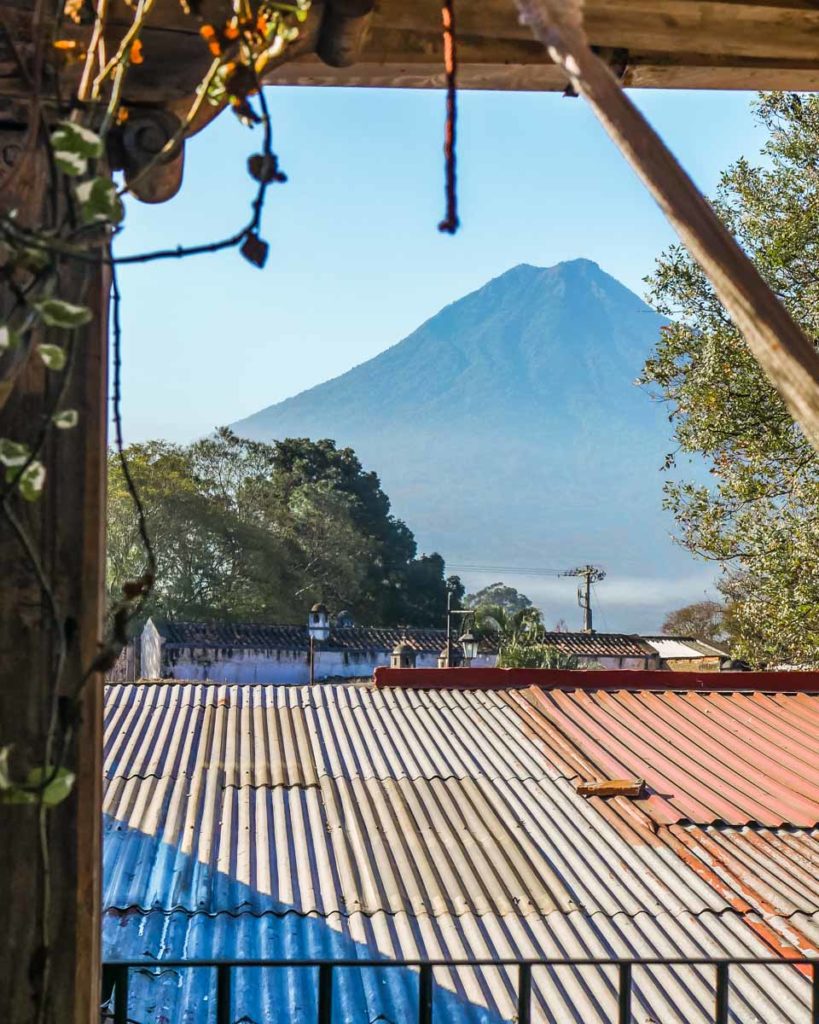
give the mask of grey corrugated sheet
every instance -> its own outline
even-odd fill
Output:
[[[243,687],[172,684],[109,687],[106,704],[105,945],[106,957],[416,957],[457,956],[767,955],[771,954],[725,898],[661,843],[632,842],[574,793],[571,782],[549,765],[525,719],[495,693],[385,690],[345,686]],[[337,982],[337,1021],[399,1023],[412,1018],[415,986],[411,970],[343,972]],[[597,970],[535,972],[539,1021],[602,1023],[613,1016],[614,984]],[[790,966],[736,974],[734,1021],[796,1024],[807,1019],[807,982]],[[237,981],[234,1015],[258,1022],[310,1021],[315,981],[302,972],[245,972]],[[636,972],[635,1020],[701,1024],[712,1011],[710,980],[690,969],[681,974]],[[495,971],[438,975],[436,1022],[510,1021],[514,1012],[511,980]],[[182,1004],[198,1010],[191,1022],[208,1020],[213,994],[205,971],[135,978],[130,1016],[136,1021],[177,1021]]]

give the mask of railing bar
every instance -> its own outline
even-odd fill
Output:
[[[126,966],[112,967],[114,1002],[113,1006],[114,1024],[127,1024],[128,1018],[128,1013],[129,991],[128,993],[130,968]]]
[[[216,1016],[217,1024],[231,1024],[232,994],[232,967],[228,964],[218,964],[217,969],[217,1009]]]
[[[726,961],[716,964],[715,1018],[715,1024],[728,1024],[729,1016],[729,965]]]
[[[318,1010],[318,1024],[331,1024],[332,1018],[333,974],[333,964],[320,964],[319,969]]]
[[[432,1024],[433,982],[432,965],[426,963],[422,963],[419,972],[419,1013],[418,1018],[419,1024]]]
[[[623,962],[619,964],[618,977],[618,1024],[631,1024],[631,999],[632,977],[632,964],[629,962]]]
[[[812,969],[812,1013],[811,1020],[812,1024],[819,1024],[819,962],[814,962]]]
[[[531,995],[532,973],[531,965],[527,963],[521,963],[519,967],[518,984],[518,1003],[517,1024],[530,1024],[531,1020]]]

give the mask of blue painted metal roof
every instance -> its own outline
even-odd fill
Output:
[[[378,690],[356,686],[244,687],[179,683],[111,686],[106,699],[104,954],[107,959],[298,958],[410,959],[447,957],[770,956],[771,950],[750,927],[725,886],[719,891],[660,839],[577,795],[573,779],[507,693]],[[409,968],[340,970],[336,982],[336,1022],[405,1022],[417,1015],[417,975]],[[213,1021],[215,989],[211,971],[170,970],[140,972],[132,983],[130,1018],[140,1024]],[[514,973],[499,969],[436,971],[435,1024],[493,1024],[514,1019]],[[234,1019],[270,1024],[314,1020],[316,980],[307,969],[241,969],[236,975]],[[600,968],[535,970],[535,1021],[598,1023],[615,1019],[615,978]],[[635,970],[635,1021],[698,1024],[713,1019],[712,978],[696,968]],[[731,999],[735,1022],[796,1024],[807,1019],[808,984],[794,968],[735,970]]]

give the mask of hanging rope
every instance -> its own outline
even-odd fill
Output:
[[[455,150],[457,111],[456,100],[456,89],[457,61],[455,37],[454,8],[454,0],[443,0],[442,11],[444,63],[446,79],[446,117],[444,143],[445,167],[445,187],[446,209],[445,216],[438,226],[439,230],[453,235],[459,227],[457,208],[456,159]]]

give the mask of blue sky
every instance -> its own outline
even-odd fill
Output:
[[[346,370],[396,342],[442,306],[517,263],[549,264],[579,256],[589,257],[639,293],[657,253],[673,239],[673,233],[582,101],[551,94],[464,93],[460,95],[459,188],[462,229],[454,239],[435,230],[443,211],[441,146],[443,98],[439,92],[278,88],[269,90],[278,153],[289,182],[271,189],[264,223],[272,251],[264,271],[254,270],[236,252],[123,268],[126,441],[163,437],[184,442]],[[130,203],[120,253],[209,240],[230,233],[245,220],[253,186],[245,171],[246,156],[258,149],[258,135],[226,114],[188,145],[184,187],[177,199],[156,208]],[[722,169],[740,154],[754,155],[763,141],[751,118],[749,93],[631,93],[701,187],[712,190]]]

